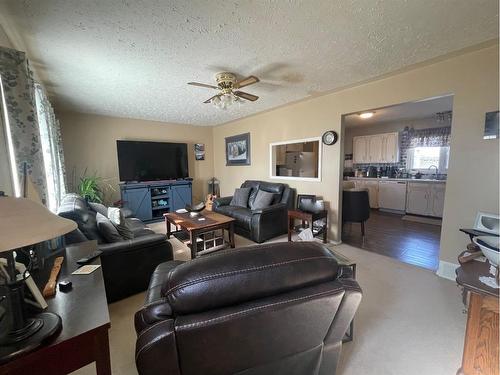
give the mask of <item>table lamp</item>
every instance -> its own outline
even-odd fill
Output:
[[[0,286],[6,291],[7,305],[12,317],[12,321],[8,332],[0,337],[0,363],[37,347],[60,330],[61,326],[61,318],[54,313],[44,312],[28,317],[26,315],[26,307],[24,299],[25,274],[17,274],[14,252],[16,250],[61,236],[77,228],[76,222],[59,217],[40,204],[25,198],[17,198],[0,196],[0,258],[7,258],[7,266],[2,275],[4,281],[0,282]],[[0,315],[0,322],[6,319],[5,313],[2,319]]]

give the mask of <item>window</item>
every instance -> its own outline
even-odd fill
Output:
[[[296,180],[321,181],[321,138],[309,138],[284,142],[270,143],[270,178]]]
[[[416,147],[408,149],[407,162],[407,169],[413,170],[426,171],[432,166],[438,167],[439,173],[447,173],[449,156],[449,145],[444,147]]]

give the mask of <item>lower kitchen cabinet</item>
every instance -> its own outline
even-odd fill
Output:
[[[406,213],[421,215],[427,216],[442,217],[443,213],[445,189],[445,183],[408,182],[407,192]]]
[[[361,180],[354,180],[356,188],[364,188],[368,190],[369,196],[369,200],[370,208],[379,208],[379,200],[378,196],[379,190],[379,183],[378,181],[368,180],[365,181]]]

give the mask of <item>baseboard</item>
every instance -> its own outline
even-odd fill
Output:
[[[338,245],[342,244],[342,241],[329,240],[328,242],[333,245]]]
[[[454,263],[443,261],[439,261],[439,266],[437,271],[436,274],[440,277],[454,281],[456,280],[456,275],[455,271],[459,266],[460,265]]]

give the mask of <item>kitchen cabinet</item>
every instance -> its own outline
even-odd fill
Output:
[[[391,133],[387,133],[365,136],[353,137],[353,163],[357,164],[370,163],[395,163],[399,162],[399,133],[395,132]]]
[[[382,135],[382,162],[387,163],[399,163],[399,133],[395,132],[393,133],[387,133]]]
[[[379,208],[378,197],[379,186],[379,182],[378,181],[366,180],[355,180],[354,183],[355,183],[355,187],[361,189],[368,189],[370,209],[371,208]]]
[[[431,190],[431,215],[437,217],[443,217],[444,199],[445,194],[446,184],[442,183],[433,183]]]
[[[282,145],[278,145],[280,146],[276,146],[276,165],[285,165],[286,161],[286,146]]]
[[[408,182],[407,193],[406,212],[408,213],[427,216],[442,217],[443,213],[445,189],[445,183],[440,183]]]
[[[429,203],[430,183],[415,183],[409,182],[407,188],[407,195],[406,212],[408,213],[420,215],[427,215],[429,211]]]
[[[369,161],[372,162],[382,162],[383,158],[383,143],[384,137],[379,135],[375,135],[377,136],[369,136],[368,139],[368,149]]]
[[[353,163],[358,164],[367,163],[371,162],[369,161],[369,157],[368,150],[369,150],[368,137],[354,137],[353,140]]]

